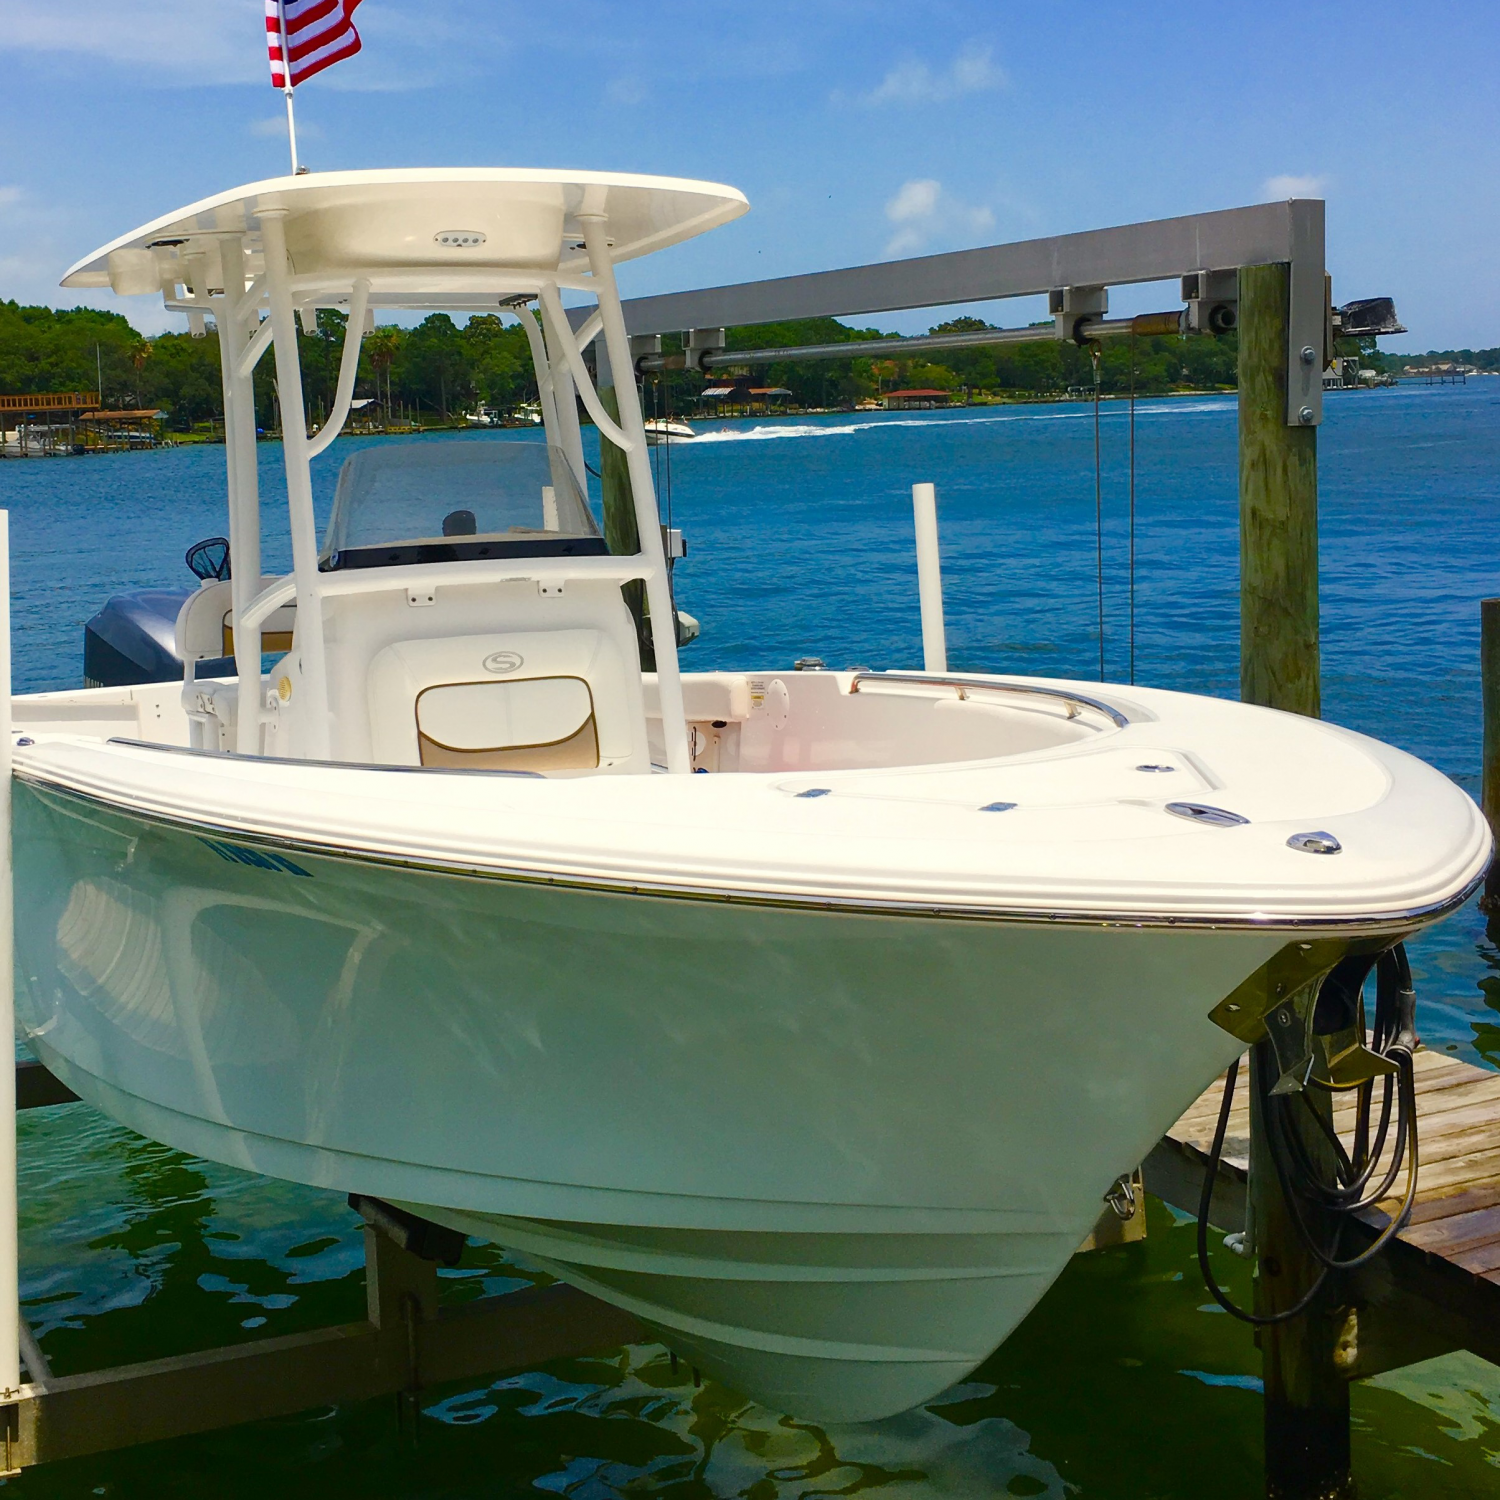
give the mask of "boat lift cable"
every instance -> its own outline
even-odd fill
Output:
[[[1102,493],[1102,459],[1100,421],[1101,379],[1101,352],[1096,342],[1091,349],[1094,381],[1093,414],[1095,510],[1096,514],[1096,569],[1099,652],[1099,681],[1104,683],[1106,674],[1104,552],[1103,546]]]
[[[1257,1080],[1266,1126],[1267,1152],[1299,1239],[1320,1267],[1312,1285],[1293,1307],[1271,1314],[1256,1314],[1236,1306],[1215,1279],[1208,1258],[1209,1217],[1240,1065],[1238,1059],[1229,1069],[1200,1197],[1197,1227],[1197,1255],[1205,1285],[1218,1304],[1238,1319],[1260,1326],[1288,1322],[1307,1310],[1330,1274],[1352,1271],[1374,1259],[1407,1223],[1415,1200],[1419,1168],[1413,1055],[1418,1043],[1414,1025],[1415,998],[1404,944],[1398,944],[1375,958],[1347,958],[1324,978],[1314,1007],[1314,1034],[1321,1020],[1340,1021],[1339,1011],[1352,1011],[1356,1035],[1364,1036],[1363,984],[1372,966],[1376,970],[1377,1004],[1369,1051],[1396,1069],[1383,1075],[1379,1118],[1371,1137],[1374,1078],[1357,1084],[1353,1147],[1347,1147],[1332,1126],[1314,1106],[1309,1088],[1334,1089],[1328,1082],[1309,1075],[1303,1088],[1290,1093],[1271,1092],[1265,1079]],[[1404,1166],[1407,1177],[1400,1208],[1365,1248],[1350,1257],[1339,1254],[1346,1226],[1356,1216],[1386,1199]],[[1304,1140],[1297,1120],[1309,1116],[1331,1152],[1332,1172],[1316,1163]],[[1319,1216],[1332,1222],[1331,1240],[1325,1248],[1311,1220]],[[1394,1133],[1388,1162],[1376,1188],[1368,1186],[1383,1162],[1394,1113]],[[1332,1016],[1319,1017],[1318,1010],[1331,1010]]]
[[[1129,392],[1129,449],[1128,518],[1129,550],[1128,576],[1129,590],[1128,643],[1128,681],[1133,686],[1136,679],[1136,418],[1137,347],[1135,332],[1132,326],[1129,342],[1130,381]]]

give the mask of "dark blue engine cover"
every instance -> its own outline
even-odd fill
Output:
[[[149,590],[115,596],[84,626],[84,685],[91,687],[116,686],[183,679],[183,664],[175,649],[174,632],[176,617],[192,590]]]

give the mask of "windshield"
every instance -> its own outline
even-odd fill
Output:
[[[530,441],[429,439],[364,448],[344,462],[319,562],[323,570],[492,557],[601,553],[606,550],[590,510],[559,448]]]

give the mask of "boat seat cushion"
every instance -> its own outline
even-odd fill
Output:
[[[619,642],[607,631],[583,628],[409,640],[388,645],[373,656],[367,673],[372,756],[377,763],[502,769],[561,774],[650,769],[639,698],[631,693]]]
[[[228,580],[204,582],[184,603],[176,621],[174,635],[176,650],[181,660],[190,661],[228,657],[234,654],[232,619],[232,583]],[[262,625],[262,651],[283,652],[291,650],[296,604],[280,606]],[[279,581],[271,576],[263,576],[262,589]]]
[[[418,693],[415,706],[421,765],[545,771],[597,769],[599,761],[599,742],[592,694],[586,681],[573,675],[434,685]]]

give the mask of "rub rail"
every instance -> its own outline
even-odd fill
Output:
[[[905,672],[858,672],[852,675],[849,690],[850,695],[859,692],[862,683],[894,683],[955,688],[959,699],[967,699],[969,692],[976,690],[1042,697],[1060,701],[1067,705],[1069,719],[1077,717],[1079,712],[1086,709],[1105,716],[1118,728],[1127,728],[1130,722],[1126,716],[1106,703],[1088,696],[1064,690],[1027,684],[997,682]]]

